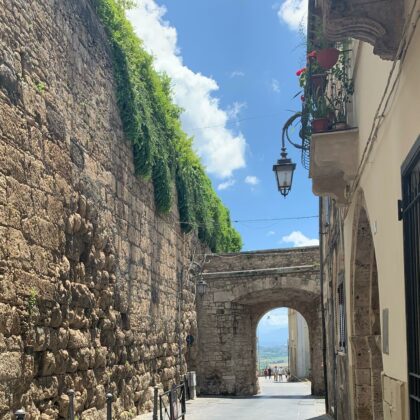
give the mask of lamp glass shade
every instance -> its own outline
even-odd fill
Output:
[[[200,279],[197,283],[196,289],[197,287],[197,293],[201,296],[202,296],[206,293],[207,287],[207,283],[202,279]]]
[[[283,196],[285,196],[290,192],[292,184],[293,176],[294,171],[296,167],[296,163],[292,163],[291,159],[279,159],[275,165],[273,165],[273,171],[275,172],[278,189]]]

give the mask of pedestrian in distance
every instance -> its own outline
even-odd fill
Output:
[[[279,369],[279,378],[280,382],[283,382],[283,376],[285,372],[283,367]]]
[[[264,370],[264,378],[267,379],[268,371],[267,366]]]
[[[270,381],[271,379],[272,371],[270,366],[268,369],[268,375]]]
[[[274,371],[274,381],[277,382],[278,380],[279,371],[277,366],[275,366]]]

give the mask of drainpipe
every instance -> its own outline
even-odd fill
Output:
[[[328,414],[329,409],[328,396],[327,364],[326,363],[326,331],[325,318],[324,295],[324,254],[323,250],[324,242],[324,236],[322,220],[323,208],[322,201],[322,197],[319,197],[319,233],[320,243],[319,247],[320,251],[320,283],[321,297],[321,309],[322,331],[322,339],[323,343],[322,347],[323,361],[324,381],[325,395],[325,401],[326,413]]]

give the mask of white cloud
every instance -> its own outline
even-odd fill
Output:
[[[234,170],[245,167],[245,157],[246,141],[242,133],[236,133],[226,128],[229,118],[228,113],[220,107],[218,98],[213,95],[219,88],[215,80],[193,71],[183,64],[182,56],[177,45],[177,31],[164,18],[166,11],[165,7],[157,5],[154,0],[142,0],[136,8],[128,11],[127,15],[134,27],[137,34],[143,41],[144,47],[155,57],[154,64],[157,71],[167,73],[173,81],[173,93],[175,102],[185,110],[181,116],[183,126],[189,135],[194,135],[194,147],[202,159],[208,172],[222,178],[230,177]]]
[[[230,75],[231,78],[238,77],[244,77],[245,75],[246,74],[242,71],[236,70],[234,71],[232,71]]]
[[[279,93],[280,91],[280,84],[278,80],[273,78],[271,82],[271,87],[274,92]]]
[[[236,120],[238,117],[241,111],[247,107],[247,106],[246,102],[235,102],[230,106],[228,107],[227,112],[229,119],[234,120]]]
[[[260,183],[259,179],[255,176],[246,176],[245,179],[245,183],[254,186]]]
[[[306,30],[307,24],[308,0],[285,0],[280,6],[277,13],[279,18],[287,24],[291,30],[297,31],[301,29]]]
[[[226,181],[221,183],[217,186],[217,190],[225,190],[232,187],[236,182],[234,179],[229,179]]]
[[[275,235],[276,232],[271,230],[272,231],[267,232],[267,236],[271,236]]]
[[[302,232],[298,231],[293,231],[293,232],[286,236],[282,237],[282,241],[280,242],[287,243],[292,243],[294,248],[295,247],[312,246],[319,245],[319,240],[317,239],[311,239],[305,236]]]

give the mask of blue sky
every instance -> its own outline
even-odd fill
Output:
[[[277,346],[288,343],[288,312],[287,308],[277,308],[272,310],[263,316],[257,327],[257,333],[259,346],[268,347]]]
[[[137,8],[129,12],[129,17],[146,48],[154,55],[156,68],[169,74],[173,81],[174,100],[185,110],[182,116],[183,127],[194,139],[194,145],[205,165],[215,188],[230,212],[233,220],[273,219],[300,216],[317,216],[319,202],[312,194],[307,171],[300,165],[300,152],[288,146],[289,155],[298,164],[291,193],[285,200],[277,191],[272,166],[280,155],[280,134],[283,123],[291,115],[290,110],[299,110],[300,100],[292,98],[299,89],[295,72],[305,64],[305,50],[302,26],[306,0],[257,1],[251,0],[139,0]],[[243,237],[245,250],[314,245],[318,234],[317,218],[288,221],[242,222],[234,224]]]

